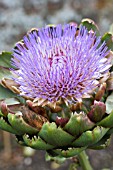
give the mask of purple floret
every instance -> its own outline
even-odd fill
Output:
[[[63,27],[60,25],[51,28],[47,27],[29,32],[23,39],[23,43],[21,42],[16,44],[16,48],[13,49],[13,57],[12,59],[13,65],[19,69],[16,71],[14,71],[17,76],[14,79],[20,86],[21,95],[25,95],[29,97],[42,99],[46,99],[50,102],[56,102],[61,98],[70,102],[81,99],[83,95],[88,94],[96,88],[99,83],[98,81],[104,73],[108,72],[109,68],[110,68],[110,64],[106,56],[108,52],[105,42],[100,46],[101,37],[96,38],[95,33],[89,32],[85,27],[81,26],[79,30],[74,26],[68,24]]]

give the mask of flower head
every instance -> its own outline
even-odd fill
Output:
[[[89,32],[85,27],[81,26],[78,32],[76,25],[75,27],[68,24],[63,26],[59,25],[55,27],[47,27],[29,32],[23,39],[23,41],[16,44],[16,48],[13,49],[13,56],[12,61],[14,66],[16,66],[18,70],[13,72],[17,75],[14,79],[20,86],[21,95],[25,95],[34,98],[43,99],[49,102],[56,102],[60,99],[66,100],[70,103],[78,99],[81,99],[84,95],[88,95],[91,92],[97,87],[99,83],[99,79],[103,76],[104,73],[108,72],[110,65],[109,61],[106,57],[108,53],[107,47],[104,43],[100,45],[101,37],[96,38],[95,33]]]

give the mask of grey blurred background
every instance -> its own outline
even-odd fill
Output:
[[[0,51],[11,51],[14,45],[17,41],[21,40],[28,30],[35,27],[43,27],[47,24],[51,24],[66,23],[73,21],[80,23],[82,18],[91,18],[96,22],[100,29],[102,34],[107,31],[108,31],[110,26],[113,22],[113,0],[0,0]],[[0,170],[51,170],[57,168],[60,170],[68,170],[71,160],[66,161],[61,167],[47,162],[45,162],[44,156],[45,152],[41,151],[37,151],[31,156],[21,147],[17,144],[13,135],[10,136],[8,133],[4,133],[0,130]],[[88,151],[88,154],[90,157],[91,162],[95,170],[100,170],[104,168],[107,170],[113,170],[113,138],[110,145],[107,149],[100,151]]]
[[[46,25],[47,24],[51,24],[66,23],[72,21],[80,22],[82,18],[90,18],[94,20],[98,25],[101,30],[102,34],[103,33],[108,30],[110,25],[113,21],[113,0],[0,0],[0,51],[5,50],[11,50],[11,49],[16,41],[20,40],[26,32],[27,31],[33,27],[42,27]]]

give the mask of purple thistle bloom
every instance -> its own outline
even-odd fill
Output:
[[[99,82],[98,80],[102,77],[104,73],[108,72],[110,67],[110,61],[106,57],[109,53],[105,44],[100,45],[101,37],[96,38],[95,33],[89,32],[85,27],[81,26],[78,32],[76,26],[65,25],[64,28],[60,25],[52,28],[48,27],[36,30],[30,32],[23,38],[23,42],[16,43],[16,48],[13,49],[13,57],[12,59],[13,65],[19,69],[16,71],[14,71],[17,76],[14,79],[20,86],[21,95],[25,95],[32,98],[43,99],[49,102],[55,102],[62,98],[64,101],[68,101],[70,103],[76,100],[80,100],[83,96],[88,94],[94,90],[98,86]]]

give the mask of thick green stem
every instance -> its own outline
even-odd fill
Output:
[[[93,168],[92,168],[88,159],[88,157],[86,153],[84,152],[86,151],[82,151],[78,156],[80,165],[81,166],[83,170],[93,170]]]

